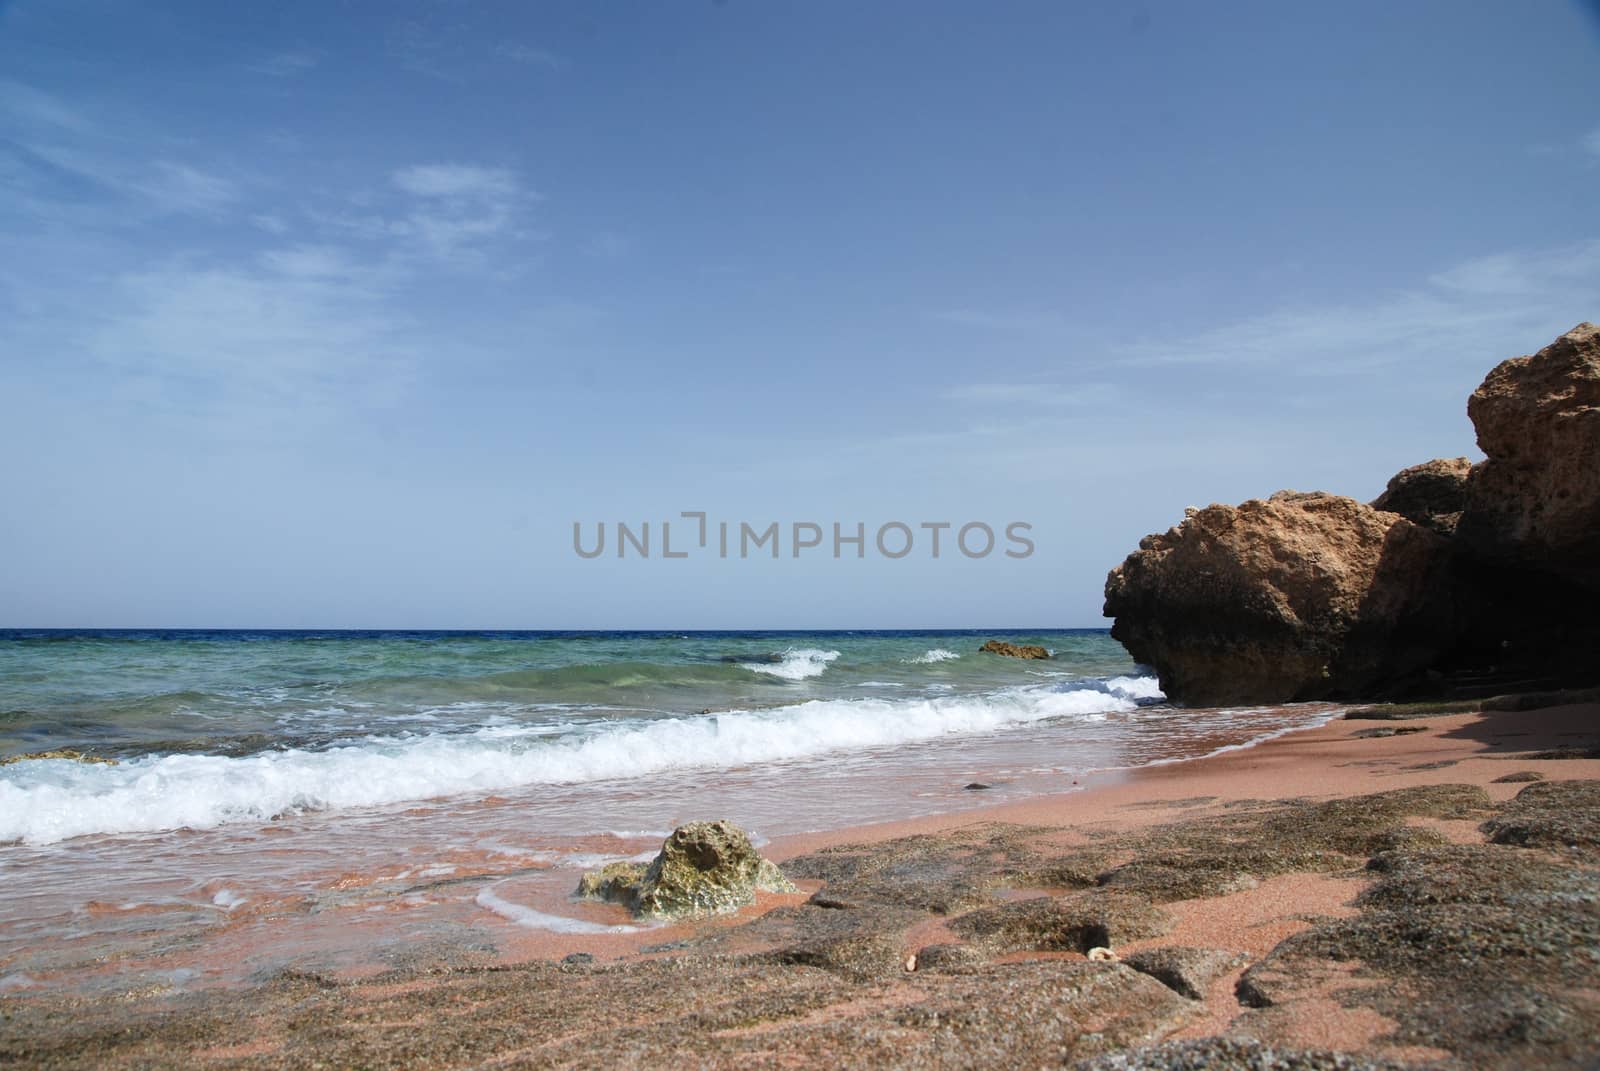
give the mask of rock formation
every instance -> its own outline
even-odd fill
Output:
[[[1370,507],[1332,494],[1280,492],[1268,500],[1196,510],[1166,534],[1149,536],[1107,579],[1105,613],[1116,618],[1112,632],[1138,661],[1155,666],[1168,697],[1194,705],[1415,695],[1452,688],[1590,684],[1600,632],[1575,592],[1600,592],[1600,328],[1585,322],[1534,355],[1505,361],[1491,372],[1467,404],[1486,460],[1474,466],[1465,458],[1432,461],[1401,471]]]
[[[617,862],[583,876],[576,892],[580,897],[601,899],[624,904],[637,917],[667,920],[727,913],[754,902],[756,891],[790,893],[798,891],[776,866],[758,853],[744,830],[726,821],[688,823],[670,834],[658,855],[648,866]]]
[[[989,640],[978,649],[982,652],[1029,660],[1050,659],[1050,654],[1046,648],[1034,645],[1015,645],[1007,642],[996,640]]]
[[[1426,667],[1452,642],[1449,542],[1438,534],[1401,517],[1337,495],[1282,491],[1268,499],[1198,510],[1166,534],[1150,536],[1107,579],[1105,613],[1116,618],[1112,633],[1138,661],[1157,667],[1166,694],[1199,705],[1355,696]]]
[[[1376,509],[1399,514],[1409,520],[1447,536],[1454,534],[1467,501],[1467,480],[1473,464],[1469,458],[1459,457],[1452,459],[1437,459],[1404,469],[1390,480],[1384,492],[1370,504]]]
[[[1468,411],[1487,459],[1472,470],[1459,536],[1474,555],[1496,562],[1555,574],[1600,591],[1600,327],[1585,322],[1533,355],[1507,360],[1495,368],[1468,400]]]

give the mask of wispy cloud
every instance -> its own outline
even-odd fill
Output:
[[[1253,316],[1184,333],[1132,341],[1096,344],[1074,337],[1065,321],[1049,312],[963,310],[941,314],[942,319],[1059,350],[1059,363],[1103,378],[1114,368],[1165,366],[1267,368],[1314,376],[1364,372],[1384,366],[1459,361],[1481,362],[1483,355],[1521,346],[1600,313],[1600,240],[1590,239],[1552,248],[1507,251],[1469,259],[1439,270],[1407,287],[1340,303],[1270,309]],[[1026,403],[1036,390],[1042,398],[1054,397],[1050,388],[1006,383],[990,387],[995,397]]]
[[[91,129],[93,125],[85,115],[58,97],[28,85],[10,80],[0,79],[0,115],[11,121],[30,125],[82,132]]]
[[[1106,363],[1125,365],[1275,366],[1313,375],[1339,374],[1432,360],[1481,362],[1483,352],[1521,345],[1594,315],[1600,298],[1600,240],[1589,240],[1561,247],[1507,252],[1471,259],[1438,272],[1411,289],[1339,305],[1278,310],[1168,341],[1145,340],[1107,353]]]
[[[629,236],[616,231],[606,230],[596,234],[583,244],[583,252],[590,257],[600,260],[618,260],[633,254],[636,244]]]
[[[112,311],[89,340],[89,349],[131,397],[150,407],[199,419],[233,436],[335,421],[358,409],[381,408],[398,398],[413,373],[416,355],[408,338],[410,319],[394,310],[392,279],[330,248],[289,247],[265,252],[255,264],[169,265],[123,274],[108,291]]]
[[[310,49],[296,49],[271,54],[249,65],[249,69],[258,73],[280,78],[293,77],[304,73],[318,66],[322,57],[320,52]]]
[[[1068,326],[1064,318],[1056,313],[1044,311],[1008,310],[990,310],[970,308],[954,308],[934,313],[934,318],[942,322],[977,330],[1020,335],[1043,335],[1059,333]]]
[[[1115,384],[1096,382],[1073,384],[1053,382],[983,382],[955,386],[943,391],[948,400],[979,405],[1024,406],[1051,408],[1064,408],[1106,405],[1115,401],[1122,391]]]
[[[422,257],[460,267],[486,265],[488,250],[497,244],[543,237],[525,225],[527,206],[540,199],[538,194],[525,188],[516,174],[509,169],[456,163],[429,163],[399,168],[389,176],[392,187],[404,195],[398,203],[373,209],[374,197],[362,197],[358,210],[316,214],[315,218],[326,228],[367,241],[393,243],[396,255],[412,258]]]
[[[454,199],[496,200],[516,197],[521,191],[513,173],[506,169],[448,163],[415,165],[396,170],[392,177],[394,184],[405,192],[421,197]]]
[[[1589,154],[1600,159],[1600,125],[1585,134],[1580,140],[1580,146]]]
[[[495,55],[519,64],[553,70],[558,70],[566,66],[566,61],[561,57],[547,50],[518,42],[504,42],[495,47]]]
[[[163,212],[178,214],[215,214],[238,200],[239,193],[235,183],[217,174],[188,164],[167,160],[159,160],[123,180],[128,188],[134,190]]]
[[[0,182],[12,195],[9,209],[27,216],[123,225],[146,216],[216,215],[239,198],[238,181],[204,164],[151,154],[144,131],[126,129],[116,120],[95,121],[88,112],[62,98],[16,82],[0,81],[0,127],[8,136],[0,138]]]

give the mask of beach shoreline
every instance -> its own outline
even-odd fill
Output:
[[[927,1000],[1014,1001],[1022,981],[1044,993],[1062,976],[1114,987],[1108,1007],[1058,1007],[1005,1058],[1021,1060],[1060,1042],[1067,1025],[1108,1019],[1102,1045],[1061,1049],[1078,1056],[1162,1040],[1227,1037],[1425,1062],[1461,1058],[1375,996],[1399,984],[1380,973],[1368,979],[1359,958],[1264,1004],[1240,995],[1266,986],[1255,976],[1316,927],[1367,919],[1357,899],[1379,879],[1365,858],[1380,848],[1414,852],[1513,851],[1548,864],[1562,849],[1485,847],[1484,820],[1505,810],[1529,786],[1600,780],[1600,705],[1589,703],[1529,711],[1447,714],[1401,721],[1334,720],[1223,754],[1083,778],[1082,789],[940,815],[777,838],[762,849],[795,877],[799,894],[767,895],[737,915],[622,933],[562,933],[504,925],[494,957],[421,957],[410,967],[337,976],[291,971],[247,988],[189,993],[135,992],[89,1016],[73,997],[0,994],[7,1029],[0,1057],[37,1066],[125,1066],[152,1058],[212,1066],[298,1066],[312,1058],[384,1063],[419,1043],[414,1035],[359,1028],[306,1032],[307,986],[328,1016],[359,1020],[371,1008],[400,1009],[475,1057],[438,1066],[481,1066],[498,1033],[517,1033],[524,1066],[566,1066],[554,1022],[480,1018],[472,1011],[507,1001],[594,1015],[594,1045],[626,1044],[712,1066],[770,1062],[792,1047],[854,1066],[914,1063],[923,1042],[994,1056],[991,1028],[916,1027]],[[1045,900],[1063,904],[1114,902],[1117,911],[1160,915],[1158,926],[1113,915],[1095,925],[1123,961],[1195,948],[1216,954],[1199,992],[1182,998],[1117,963],[1094,963],[1072,939],[984,935],[972,920]],[[868,1028],[875,1038],[886,1023],[899,1032],[902,1057],[847,1049]],[[688,1029],[714,1007],[739,1008],[761,1028]],[[1245,861],[1210,887],[1174,887],[1235,854]],[[1348,805],[1352,830],[1379,823],[1347,845],[1327,809]],[[1563,1066],[1536,1054],[1521,1063],[1497,1063],[1480,1048],[1470,1054],[1486,1066]],[[1297,851],[1301,822],[1311,858],[1282,861]],[[1178,850],[1185,866],[1149,865]]]

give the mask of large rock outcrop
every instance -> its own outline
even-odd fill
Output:
[[[1282,491],[1268,499],[1192,511],[1185,521],[1165,534],[1149,536],[1107,579],[1105,613],[1116,618],[1112,633],[1138,661],[1156,667],[1167,695],[1198,706],[1359,696],[1425,670],[1454,640],[1449,540],[1404,518],[1334,494]]]
[[[579,897],[602,899],[623,904],[639,917],[665,920],[721,914],[753,903],[756,891],[790,893],[798,891],[776,866],[758,853],[746,832],[727,821],[689,823],[676,829],[665,841],[661,850],[648,866],[623,862],[583,875],[577,890]]]
[[[1476,556],[1502,564],[1549,573],[1600,591],[1600,327],[1584,322],[1535,354],[1506,360],[1494,369],[1468,400],[1468,412],[1487,460],[1475,467],[1467,483],[1467,499],[1459,528],[1459,540]]]
[[[1600,625],[1589,605],[1600,588],[1600,327],[1584,322],[1535,354],[1504,361],[1491,372],[1467,403],[1486,460],[1475,465],[1465,458],[1433,460],[1401,471],[1370,507],[1331,495],[1281,492],[1270,500],[1189,511],[1189,519],[1163,535],[1150,536],[1107,578],[1105,614],[1117,618],[1112,632],[1138,660],[1156,667],[1168,697],[1190,704],[1269,702],[1294,699],[1461,697],[1594,684]]]

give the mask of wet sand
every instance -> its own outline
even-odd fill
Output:
[[[1292,999],[1248,1002],[1240,982],[1294,934],[1360,913],[1356,898],[1376,880],[1363,858],[1384,844],[1437,856],[1449,845],[1483,846],[1483,820],[1529,785],[1499,780],[1514,771],[1536,774],[1551,782],[1599,779],[1600,705],[1587,704],[1513,713],[1472,713],[1396,721],[1342,720],[1208,758],[1086,778],[1081,790],[933,817],[782,838],[765,847],[766,854],[792,869],[800,894],[760,897],[756,906],[720,919],[615,933],[558,933],[518,926],[485,909],[479,922],[493,937],[493,953],[426,949],[404,970],[346,972],[312,979],[324,998],[348,1009],[397,1002],[423,1031],[440,1004],[494,1005],[481,972],[528,971],[526,983],[577,1017],[604,1001],[608,1026],[638,1054],[672,1052],[691,1062],[718,1067],[808,1046],[848,1066],[901,1062],[892,1054],[840,1050],[874,1016],[910,1030],[928,1001],[957,988],[974,1007],[1005,986],[1011,1004],[1061,971],[1130,988],[1111,1005],[1148,1011],[1136,1024],[1120,1011],[1103,1033],[1106,1045],[1228,1035],[1293,1046],[1364,1052],[1403,1061],[1461,1058],[1396,1017],[1394,1000],[1363,1002],[1358,993],[1427,985],[1361,970],[1360,959],[1326,961],[1292,979]],[[985,912],[1037,898],[1078,899],[1117,885],[1116,869],[1179,844],[1189,860],[1218,856],[1214,830],[1259,817],[1281,843],[1264,846],[1268,853],[1295,851],[1294,807],[1413,790],[1417,806],[1386,815],[1381,837],[1338,849],[1340,862],[1245,863],[1242,880],[1188,895],[1136,874],[1131,889],[1160,906],[1163,930],[1114,942],[1123,961],[1153,949],[1200,948],[1232,955],[1195,996],[1170,1006],[1131,970],[1107,973],[1068,943],[1001,944],[967,924]],[[73,1001],[16,990],[0,995],[6,1015],[0,1058],[44,1065],[109,1066],[150,1060],[150,1038],[175,1062],[220,1066],[292,1066],[315,1055],[348,1060],[352,1050],[283,1034],[306,975],[260,985],[250,1015],[228,1010],[235,996],[176,995],[149,989],[126,995],[111,1018],[83,1021],[79,1041],[47,1033]],[[464,1057],[439,1066],[564,1066],[585,1061],[550,1045],[580,1027],[528,1023],[512,1059],[483,1059],[489,1020],[476,1024],[450,1014]],[[816,890],[841,884],[839,859],[878,861],[875,852],[904,871],[881,895],[864,883],[860,914],[836,934],[842,911],[821,911],[805,902]],[[761,1029],[686,1036],[676,1015],[737,992],[758,1003]],[[967,1032],[945,1025],[952,1064],[1033,1059],[1049,1030],[994,1051],[980,1023]],[[613,997],[662,970],[698,989],[656,1008],[616,1009]],[[1486,1066],[1562,1066],[1547,1057],[1585,1043],[1580,1036],[1548,1050],[1470,1052]],[[1110,870],[1072,885],[1053,885],[1033,863],[1055,851],[1059,870],[1083,856]],[[1312,806],[1306,844],[1339,843],[1338,823]],[[601,923],[625,924],[620,908],[534,904]],[[356,1051],[381,1066],[388,1042],[366,1039]],[[954,947],[973,967],[933,968]],[[957,888],[949,902],[919,901],[923,884],[932,896]],[[1573,992],[1600,991],[1600,977],[1582,977]],[[924,1038],[906,1036],[905,1058],[910,1062]],[[1560,847],[1522,854],[1560,862]],[[1065,1056],[1096,1053],[1068,1045]]]

